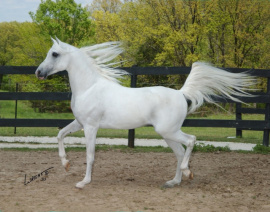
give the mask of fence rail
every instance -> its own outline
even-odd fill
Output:
[[[270,70],[262,69],[254,69],[250,70],[246,69],[239,69],[233,68],[227,70],[236,73],[247,71],[254,76],[267,78],[267,93],[260,92],[256,92],[254,97],[244,97],[240,99],[247,103],[265,103],[265,109],[249,108],[242,108],[240,104],[236,102],[236,120],[224,120],[192,119],[185,119],[183,126],[190,127],[207,127],[236,128],[236,136],[242,136],[242,130],[250,130],[263,131],[264,134],[263,139],[263,145],[269,146],[270,118]],[[136,87],[138,75],[186,75],[190,73],[190,67],[132,67],[128,68],[122,68],[131,74],[131,87]],[[67,92],[0,92],[0,100],[71,100],[71,93]],[[64,119],[9,119],[0,118],[0,127],[63,127],[70,123],[70,122],[74,120]],[[34,74],[37,67],[31,66],[0,66],[0,75],[13,74]],[[265,114],[265,120],[242,120],[242,113]],[[129,130],[128,142],[128,146],[134,147],[135,129]],[[231,99],[216,98],[216,102],[229,103],[235,103]],[[57,74],[61,75],[67,75],[66,71],[61,72]]]

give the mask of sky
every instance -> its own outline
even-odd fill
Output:
[[[38,7],[41,2],[41,0],[0,0],[0,22],[8,22],[12,21],[23,22],[27,21],[30,22],[32,21],[29,14],[30,11],[35,13],[38,8]],[[78,4],[82,4],[83,7],[88,4],[91,4],[92,0],[76,0],[74,1]]]

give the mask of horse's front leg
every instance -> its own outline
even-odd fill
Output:
[[[78,188],[82,188],[87,184],[91,182],[91,177],[92,167],[94,162],[95,150],[96,136],[98,129],[98,127],[92,126],[86,126],[88,127],[84,127],[84,131],[86,139],[86,159],[87,161],[86,174],[83,180],[77,183],[76,186]]]
[[[63,140],[66,135],[80,130],[82,129],[82,125],[77,122],[79,121],[75,120],[68,125],[59,131],[58,136],[57,136],[59,147],[59,155],[61,159],[62,163],[62,164],[65,168],[67,172],[68,170],[70,165],[69,162],[66,158],[66,154],[65,152]]]

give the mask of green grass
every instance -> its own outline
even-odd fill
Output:
[[[270,154],[270,147],[262,146],[264,145],[257,144],[253,149],[254,153],[269,154]]]
[[[96,151],[119,151],[125,153],[145,153],[149,152],[162,153],[171,153],[173,152],[171,148],[167,147],[163,147],[159,146],[155,147],[141,147],[141,146],[133,148],[130,148],[126,146],[122,145],[96,145]],[[227,147],[215,147],[212,145],[202,145],[196,144],[194,147],[193,152],[206,152],[210,153],[219,152],[231,152],[231,150]],[[56,148],[39,148],[35,149],[27,148],[4,148],[1,150],[8,151],[13,151],[28,152],[35,151],[33,152],[39,151],[43,151],[56,152],[59,150]],[[248,154],[246,153],[255,154],[270,154],[270,147],[266,147],[262,145],[258,144],[254,147],[254,151],[235,151],[235,152]],[[85,152],[87,148],[83,147],[69,147],[65,148],[66,152]]]
[[[26,118],[41,119],[45,118],[50,119],[73,119],[74,117],[72,113],[54,113],[50,112],[46,113],[42,113],[34,112],[36,111],[32,108],[31,107],[29,102],[27,101],[18,101],[17,116],[17,118]],[[14,118],[15,116],[15,101],[7,101],[1,100],[0,103],[0,118]]]
[[[236,130],[232,128],[215,128],[193,127],[182,127],[183,132],[197,136],[197,140],[215,141],[236,142],[262,144],[263,135],[263,131],[243,131],[243,138],[227,138],[230,137],[234,137],[236,133]],[[17,134],[15,135],[13,127],[0,127],[0,136],[43,136],[55,137],[59,131],[56,127],[38,128],[27,127],[23,128],[21,127],[17,128]],[[45,118],[52,119],[73,119],[74,117],[72,113],[39,113],[35,112],[33,108],[32,109],[27,101],[18,101],[18,118],[26,118],[41,119]],[[15,101],[0,101],[0,118],[14,118],[15,105]],[[135,138],[156,139],[161,139],[161,137],[154,131],[153,127],[143,127],[135,130]],[[98,132],[98,137],[121,138],[128,138],[128,130],[122,130],[100,129]],[[235,120],[235,114],[223,113],[209,115],[206,117],[202,117],[204,119],[228,119]],[[265,116],[261,115],[243,115],[243,120],[263,120]],[[72,136],[80,137],[84,136],[83,131],[82,131],[69,135]],[[195,116],[191,116],[187,118],[201,118]]]

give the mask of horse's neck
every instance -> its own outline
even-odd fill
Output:
[[[79,95],[82,94],[97,82],[98,82],[101,77],[99,73],[94,70],[96,67],[89,65],[85,60],[81,59],[75,61],[73,61],[70,66],[68,70],[69,79],[72,92],[73,96]]]

